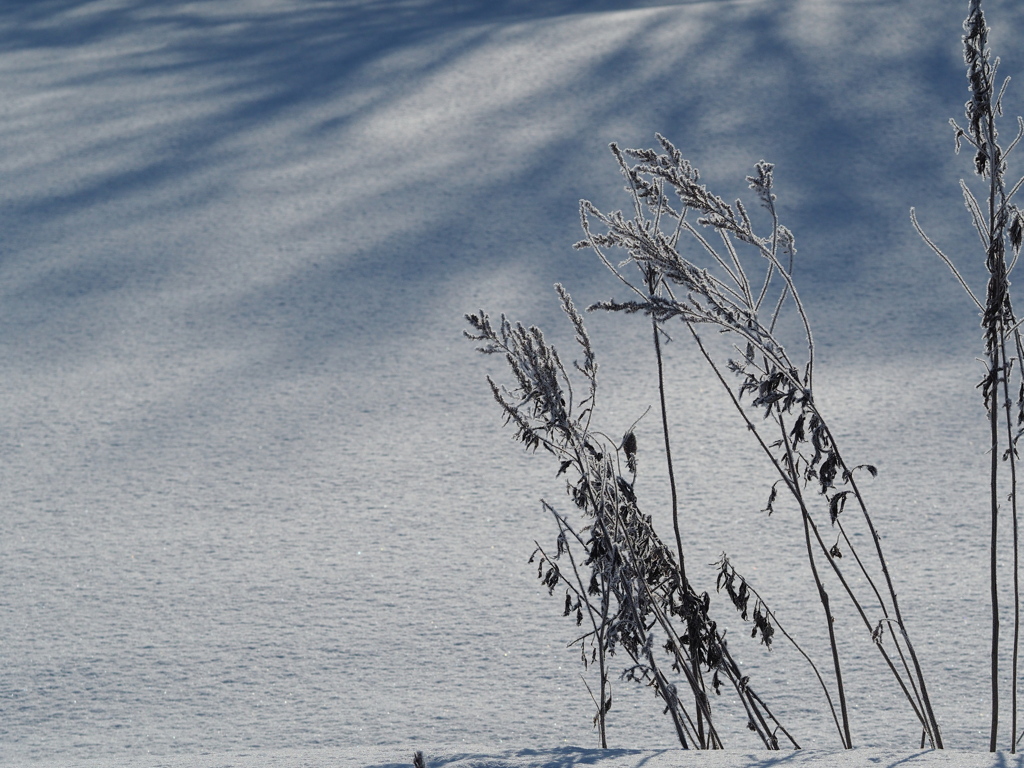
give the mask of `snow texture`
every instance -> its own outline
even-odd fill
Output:
[[[589,749],[574,747],[496,750],[491,746],[475,747],[465,746],[459,749],[438,748],[424,755],[428,768],[625,768],[775,768],[779,766],[798,768],[805,766],[837,768],[1020,768],[1024,763],[1024,757],[1006,752],[988,753],[950,750],[901,752],[874,748],[862,748],[844,752],[817,750],[776,753],[729,750],[710,752],[683,751],[677,748],[654,750],[624,749]],[[122,766],[173,768],[409,768],[413,758],[401,749],[377,747],[349,748],[336,747],[317,749],[249,750],[154,757],[115,758],[75,760],[75,765],[81,768],[115,768]]]
[[[730,753],[683,756],[650,694],[615,681],[607,753],[597,752],[572,630],[525,560],[553,532],[538,499],[564,504],[546,456],[524,456],[502,427],[483,375],[503,373],[462,338],[463,314],[481,308],[541,325],[566,351],[572,343],[550,284],[560,280],[582,306],[620,291],[589,254],[574,251],[583,196],[606,211],[629,204],[606,145],[652,146],[656,130],[671,138],[726,199],[747,193],[743,179],[761,158],[773,162],[780,210],[800,249],[796,277],[817,334],[820,396],[853,460],[880,467],[868,489],[949,747],[985,750],[988,731],[985,430],[979,394],[981,339],[976,311],[908,223],[910,205],[979,291],[984,269],[956,181],[972,172],[969,156],[955,156],[947,118],[960,117],[967,94],[959,40],[967,3],[926,0],[216,0],[9,0],[0,6],[0,764],[17,765],[409,765],[417,748],[436,766],[837,765],[1013,766],[1010,754],[914,752],[920,733],[847,614],[854,753],[842,756],[812,679],[794,652],[760,650],[726,606],[719,612],[756,684],[810,750],[770,757],[755,752],[736,713],[722,712]],[[725,549],[820,660],[829,652],[789,508],[761,515],[772,475],[683,339],[667,349],[690,560],[710,565]],[[642,321],[588,317],[602,370],[601,428],[619,435],[656,399]],[[1024,6],[1013,0],[985,0],[1004,75],[1024,68]],[[641,498],[663,523],[666,494],[654,418],[640,425]],[[1007,94],[1008,128],[1024,106],[1019,76]],[[692,578],[711,591],[712,567]]]

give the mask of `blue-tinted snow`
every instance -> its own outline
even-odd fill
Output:
[[[590,255],[573,252],[581,196],[607,209],[628,204],[606,144],[650,145],[657,130],[672,138],[726,198],[746,193],[743,178],[760,158],[775,162],[780,208],[801,252],[796,275],[817,332],[821,397],[854,460],[877,463],[882,475],[869,488],[950,746],[983,749],[987,733],[984,424],[976,390],[981,349],[976,312],[908,223],[909,206],[980,290],[982,267],[957,185],[971,158],[954,156],[947,118],[960,115],[967,94],[958,38],[966,4],[916,0],[752,0],[689,2],[217,0],[11,0],[0,9],[0,762],[112,759],[349,747],[486,744],[514,765],[520,750],[593,745],[592,715],[559,601],[538,588],[526,557],[552,534],[537,499],[562,500],[546,456],[522,456],[501,425],[483,375],[503,373],[461,339],[462,313],[482,308],[540,324],[567,346],[551,284],[562,280],[582,305],[618,292]],[[824,660],[821,623],[788,515],[759,516],[772,477],[683,340],[668,351],[692,561],[711,563],[726,548]],[[594,316],[590,323],[604,367],[604,428],[621,432],[654,400],[643,322]],[[743,644],[738,620],[721,611],[757,684],[812,748],[836,747],[812,683],[795,654]],[[856,744],[912,750],[917,734],[905,706],[893,696],[865,637],[848,642]],[[674,736],[649,695],[618,684],[609,737],[614,747],[672,747]],[[987,0],[993,43],[1009,76],[1024,69],[1024,9],[1009,0]],[[642,423],[643,493],[653,511],[665,509],[654,419]],[[722,713],[731,745],[748,746],[741,719]],[[1024,112],[1024,91],[1011,84],[1006,111]]]

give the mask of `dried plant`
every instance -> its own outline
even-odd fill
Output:
[[[597,365],[582,319],[564,288],[556,286],[584,357],[572,367],[583,380],[581,400],[555,348],[546,342],[540,329],[511,324],[503,315],[496,328],[485,312],[467,316],[470,338],[482,342],[481,352],[504,354],[516,383],[509,389],[487,379],[508,423],[516,427],[516,438],[530,449],[542,447],[559,461],[558,476],[566,475],[566,491],[582,515],[583,526],[576,525],[545,502],[544,507],[555,517],[558,533],[553,552],[538,544],[534,554],[539,576],[550,591],[565,590],[564,613],[586,629],[572,644],[579,646],[584,667],[597,667],[596,724],[602,746],[607,746],[606,723],[611,704],[609,664],[616,653],[625,653],[629,663],[620,677],[650,686],[662,703],[683,748],[723,748],[707,691],[718,693],[727,682],[747,712],[748,726],[768,749],[779,749],[779,731],[797,746],[734,662],[723,634],[709,615],[710,596],[696,591],[685,578],[673,551],[658,536],[649,517],[641,511],[634,487],[638,467],[636,436],[631,428],[618,442],[591,428],[597,390]],[[678,689],[684,680],[688,696]]]
[[[768,234],[758,235],[742,201],[730,205],[701,184],[699,173],[666,138],[658,136],[661,151],[612,148],[633,201],[631,217],[619,212],[603,213],[586,200],[580,204],[585,237],[576,247],[592,249],[633,295],[631,299],[600,302],[590,309],[647,314],[657,326],[681,321],[716,375],[748,429],[780,476],[770,492],[766,509],[772,512],[780,486],[789,492],[800,510],[803,544],[830,641],[841,742],[853,746],[835,618],[821,567],[831,572],[851,602],[899,688],[904,693],[930,744],[943,745],[917,655],[909,638],[881,541],[856,478],[863,470],[874,476],[874,466],[848,464],[814,397],[814,343],[809,320],[791,276],[795,249],[793,234],[778,221],[773,188],[773,165],[761,161],[747,181],[769,216]],[[850,503],[857,508],[874,544],[872,569],[851,542],[843,513]],[[794,312],[803,336],[801,359],[792,358],[775,331],[786,311]],[[866,590],[855,586],[840,561],[838,546],[828,546],[821,532],[822,525],[833,525],[851,557],[850,566],[863,577]],[[727,359],[701,339],[697,328],[711,327],[734,339]],[[610,249],[623,250],[628,258],[620,264],[613,263]],[[633,281],[623,269],[630,264],[638,266],[640,278]]]
[[[1024,135],[1024,119],[1017,117],[1018,134],[1005,150],[1000,146],[996,118],[1002,115],[1002,100],[1009,78],[996,90],[999,59],[993,59],[988,43],[988,31],[980,0],[971,0],[964,26],[964,55],[971,98],[965,105],[966,129],[951,119],[958,154],[964,141],[974,149],[974,171],[988,184],[980,200],[963,179],[960,184],[966,206],[985,253],[985,262],[988,278],[984,301],[973,291],[952,260],[924,232],[911,208],[911,220],[920,235],[948,266],[981,313],[987,368],[980,387],[988,416],[990,436],[990,508],[991,678],[990,751],[998,748],[1000,684],[999,660],[1001,627],[998,588],[998,533],[1000,498],[1005,494],[1009,501],[1012,526],[1012,576],[1014,611],[1012,643],[1010,750],[1015,751],[1018,740],[1018,670],[1020,635],[1020,594],[1016,446],[1024,419],[1024,382],[1020,374],[1024,353],[1018,324],[1011,304],[1009,276],[1018,260],[1024,235],[1024,215],[1012,200],[1024,182],[1022,177],[1008,193],[1006,186],[1007,159]],[[1013,261],[1007,265],[1007,251],[1013,252]],[[1000,471],[1000,461],[1006,464],[1005,477]]]
[[[592,250],[628,291],[627,297],[595,303],[589,309],[647,316],[651,324],[675,543],[666,547],[636,496],[637,442],[632,427],[618,442],[591,427],[597,392],[597,365],[581,316],[561,285],[558,290],[584,356],[573,368],[584,384],[579,401],[569,374],[537,328],[511,324],[503,315],[496,328],[485,313],[466,316],[483,352],[503,354],[516,380],[511,390],[489,380],[495,397],[521,443],[555,455],[568,493],[582,515],[582,526],[544,502],[559,531],[554,548],[534,551],[539,576],[551,592],[564,589],[564,613],[584,629],[576,641],[585,667],[597,673],[594,721],[605,747],[611,699],[610,663],[617,652],[630,659],[623,677],[651,685],[670,716],[683,747],[721,748],[708,693],[730,683],[764,746],[778,748],[777,732],[796,743],[742,676],[715,621],[708,593],[696,589],[687,572],[669,429],[663,340],[668,324],[684,327],[777,476],[764,509],[771,516],[781,491],[792,497],[799,514],[793,540],[805,555],[829,640],[832,673],[826,676],[724,553],[717,566],[717,584],[761,643],[770,648],[778,633],[794,646],[814,672],[844,748],[854,746],[832,590],[845,597],[921,727],[921,743],[944,747],[920,661],[908,632],[890,568],[860,480],[878,474],[874,466],[848,462],[814,394],[815,348],[810,321],[793,279],[795,237],[778,219],[772,164],[760,161],[747,181],[763,211],[758,226],[740,199],[730,204],[701,183],[700,174],[671,142],[658,134],[658,149],[611,149],[625,181],[632,209],[605,213],[586,200],[579,206],[584,236],[576,248]],[[1024,179],[1006,189],[1006,159],[1024,136],[1024,119],[1018,118],[1018,134],[1004,151],[995,128],[1007,82],[996,91],[997,60],[992,60],[980,0],[970,0],[964,44],[971,99],[966,105],[967,127],[953,121],[957,151],[965,142],[975,149],[975,171],[988,185],[980,197],[961,181],[965,203],[983,246],[989,278],[983,302],[952,261],[922,230],[912,209],[913,226],[952,271],[980,311],[988,366],[980,386],[990,426],[990,574],[992,609],[992,750],[997,748],[999,721],[998,527],[1001,495],[1009,499],[1012,530],[1014,612],[1010,748],[1018,741],[1017,700],[1020,612],[1016,445],[1024,431],[1024,344],[1010,300],[1010,277],[1024,242],[1024,215],[1012,201]],[[870,550],[862,553],[855,545],[854,525],[867,534]],[[799,329],[796,345],[785,345],[780,328]],[[686,680],[688,695],[680,694],[676,680]],[[701,336],[703,328],[715,331],[711,342]]]
[[[799,507],[802,542],[830,641],[834,681],[831,689],[808,654],[782,629],[815,671],[844,748],[853,746],[835,618],[825,577],[829,572],[850,601],[881,658],[922,726],[922,739],[941,749],[942,741],[919,660],[910,640],[878,533],[856,478],[862,471],[875,476],[874,466],[848,464],[814,398],[814,343],[809,320],[792,279],[795,240],[776,215],[772,165],[760,162],[747,180],[770,218],[768,235],[758,235],[743,203],[729,204],[700,184],[698,172],[666,138],[658,136],[662,151],[612,149],[633,200],[632,216],[602,212],[585,200],[580,205],[585,238],[576,247],[592,249],[633,295],[628,301],[602,301],[589,308],[649,316],[652,325],[676,542],[675,553],[659,539],[648,516],[641,514],[635,492],[636,438],[631,429],[618,443],[591,428],[598,381],[594,355],[582,318],[560,285],[563,308],[573,324],[584,361],[573,366],[585,382],[585,395],[579,400],[561,360],[537,328],[511,324],[503,315],[496,329],[486,313],[466,316],[483,352],[504,354],[517,382],[511,391],[489,379],[495,398],[527,448],[543,447],[558,458],[569,494],[588,522],[580,530],[546,503],[560,531],[553,554],[537,545],[538,574],[550,590],[565,588],[565,613],[590,628],[576,640],[585,666],[597,666],[596,724],[604,746],[610,706],[609,658],[619,649],[631,658],[625,677],[652,685],[672,720],[682,746],[722,747],[707,695],[706,676],[717,693],[723,678],[731,683],[747,711],[750,725],[766,746],[777,749],[779,724],[732,660],[723,636],[709,616],[710,598],[694,588],[686,574],[668,429],[661,337],[664,324],[682,322],[751,433],[780,476],[769,495],[766,510],[771,515],[780,487],[788,491]],[[745,619],[751,588],[723,557],[718,579]],[[792,358],[775,331],[785,312],[794,312],[804,333],[801,359]],[[847,533],[846,508],[853,504],[873,543],[870,569]],[[754,632],[769,646],[778,621],[758,595],[754,609]],[[709,325],[734,339],[726,358],[703,342],[697,328]],[[653,652],[657,644],[669,652],[669,670],[686,680],[693,703],[687,705]],[[827,545],[821,529],[830,525],[839,530],[836,544]],[[861,579],[849,579],[838,542],[850,553],[849,566]],[[609,249],[625,250],[627,259],[616,267]],[[640,271],[634,283],[623,269],[632,262]],[[682,254],[684,235],[694,254]]]

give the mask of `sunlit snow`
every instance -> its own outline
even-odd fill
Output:
[[[730,607],[720,608],[735,653],[809,751],[779,758],[795,765],[1019,766],[1016,755],[988,755],[987,465],[978,312],[909,224],[909,207],[983,292],[984,263],[956,182],[973,171],[969,154],[955,155],[949,117],[961,117],[967,94],[960,39],[967,1],[889,0],[7,0],[0,7],[0,764],[13,765],[411,765],[415,749],[433,766],[773,766],[734,714],[723,713],[728,754],[684,757],[652,694],[615,680],[607,754],[599,751],[571,623],[525,561],[553,532],[538,499],[569,507],[551,458],[513,445],[484,379],[506,373],[463,338],[464,313],[482,309],[541,325],[571,358],[572,337],[550,285],[560,280],[581,306],[622,293],[591,253],[577,251],[580,197],[608,210],[630,204],[607,145],[652,146],[657,131],[671,138],[726,199],[749,194],[744,179],[759,159],[774,162],[779,209],[799,248],[796,278],[817,334],[821,396],[853,459],[880,468],[868,489],[949,748],[969,752],[921,753],[919,729],[850,615],[846,621],[855,754],[843,756],[812,676],[790,648],[762,651]],[[726,550],[823,661],[829,652],[791,508],[761,514],[773,476],[710,375],[682,336],[667,347],[687,543],[699,587],[714,592],[714,561]],[[588,317],[602,367],[601,428],[619,435],[655,401],[647,326],[635,317]],[[1024,6],[1012,0],[985,0],[994,47],[1008,76],[1005,132],[1024,108]],[[640,424],[641,496],[660,524],[669,524],[657,422]]]

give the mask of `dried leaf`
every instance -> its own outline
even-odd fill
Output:
[[[830,515],[832,523],[834,524],[844,509],[847,497],[853,492],[850,491],[841,491],[833,496],[829,502],[830,508]]]

